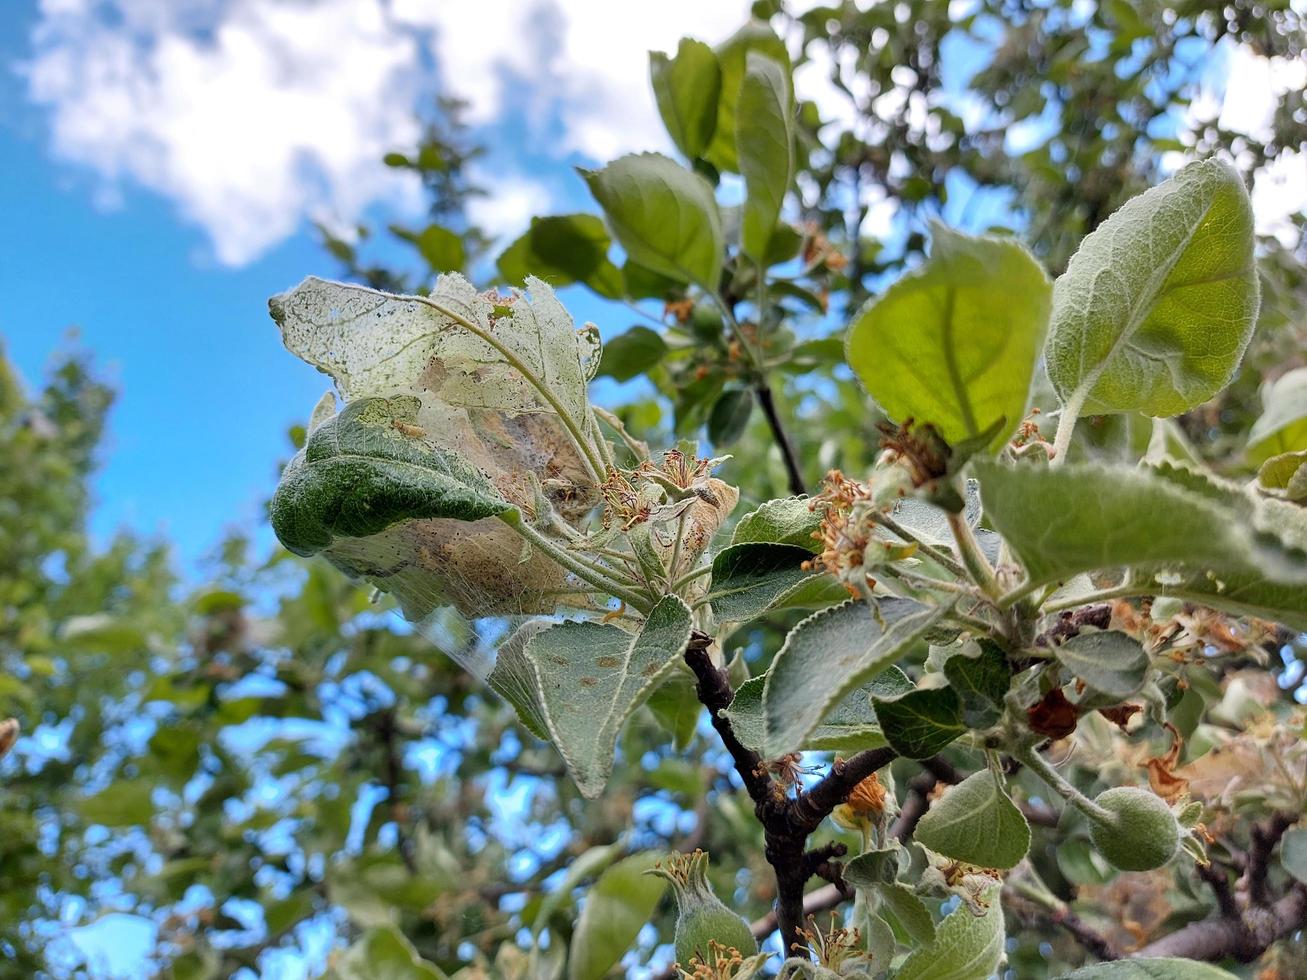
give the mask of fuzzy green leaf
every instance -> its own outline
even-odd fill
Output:
[[[665,127],[678,149],[692,160],[703,155],[712,139],[716,127],[722,75],[717,56],[710,46],[693,38],[681,38],[674,59],[661,52],[650,52],[650,76],[657,106]]]
[[[610,229],[634,263],[680,282],[693,283],[711,294],[717,291],[724,254],[724,242],[721,220],[712,189],[705,180],[666,157],[655,153],[623,156],[597,171],[580,171],[603,211]]]
[[[329,980],[445,980],[446,974],[433,964],[421,958],[409,940],[395,926],[382,926],[368,929],[336,962],[329,974]]]
[[[874,698],[873,703],[881,728],[889,745],[902,756],[915,759],[927,758],[936,754],[968,730],[963,718],[961,699],[951,688],[913,690],[893,699]]]
[[[872,704],[872,697],[894,697],[914,688],[912,682],[897,666],[890,666],[867,683],[853,690],[836,704],[804,740],[801,749],[852,752],[885,746],[886,742],[878,724]],[[726,713],[738,738],[748,747],[761,752],[765,743],[766,721],[763,698],[767,674],[747,680],[737,689],[731,705]]]
[[[1257,476],[1257,487],[1264,492],[1297,503],[1307,502],[1307,451],[1286,452],[1268,459],[1260,466]]]
[[[930,260],[897,281],[862,310],[847,333],[846,359],[874,399],[892,419],[932,423],[947,442],[954,443],[977,437],[1002,419],[1003,424],[988,445],[999,447],[1025,416],[1033,371],[1044,339],[1051,303],[1051,286],[1042,268],[1017,240],[1003,238],[966,236],[936,224]]]
[[[1303,531],[1281,501],[1263,500],[1258,504],[1238,487],[1178,466],[1133,467],[1075,464],[1059,467],[1013,467],[987,461],[976,462],[986,518],[1004,535],[1036,583],[1064,580],[1081,572],[1125,566],[1146,570],[1191,568],[1221,575],[1245,571],[1271,581],[1300,582],[1304,574]]]
[[[1055,648],[1054,652],[1059,662],[1089,687],[1103,694],[1122,700],[1136,693],[1142,688],[1149,665],[1149,658],[1138,641],[1121,631],[1110,630],[1094,632],[1083,632]]]
[[[583,794],[590,799],[600,794],[611,771],[617,737],[627,718],[645,701],[684,652],[690,636],[691,612],[679,598],[667,595],[652,609],[639,634],[631,634],[615,626],[585,621],[571,621],[550,625],[525,637],[511,671],[502,673],[498,663],[492,685],[518,707],[525,724],[542,726],[564,759],[566,767]]]
[[[1000,889],[996,886],[989,889],[981,898],[989,904],[983,915],[976,916],[965,903],[946,916],[937,928],[935,941],[913,951],[895,974],[895,980],[985,980],[995,971],[1003,954],[1005,937],[1003,914],[999,898]]]
[[[801,566],[812,557],[807,549],[784,544],[747,543],[730,545],[714,557],[710,590],[706,597],[719,621],[743,623],[778,609],[827,604],[832,593],[832,579],[804,570]]]
[[[1287,830],[1282,839],[1280,851],[1281,862],[1291,876],[1301,882],[1307,885],[1307,827],[1300,827]]]
[[[768,672],[763,696],[766,725],[763,754],[770,758],[798,749],[830,712],[850,692],[891,665],[945,613],[944,607],[925,606],[907,599],[883,599],[876,608],[854,601],[818,612],[801,622],[791,631]]]
[[[448,518],[467,522],[501,515],[512,509],[481,471],[453,452],[434,447],[407,432],[416,429],[420,401],[411,395],[391,398],[361,398],[347,404],[341,413],[318,426],[309,437],[305,447],[287,468],[270,505],[272,526],[286,548],[306,557],[329,547],[338,537],[367,538],[401,521],[416,518]]]
[[[973,657],[961,654],[950,657],[944,664],[943,671],[950,685],[957,693],[961,701],[964,723],[973,730],[994,725],[1002,715],[1004,698],[1011,684],[1011,672],[1006,655],[996,644],[982,639],[977,656]]]
[[[884,905],[916,944],[925,946],[933,942],[936,936],[936,925],[928,909],[910,886],[897,882],[891,882],[880,886],[877,890]]]
[[[814,536],[820,525],[822,517],[822,509],[812,510],[810,497],[789,497],[767,501],[740,519],[732,535],[731,544],[758,543],[771,543],[786,544],[804,548],[815,553],[821,549]]]
[[[950,788],[930,806],[914,830],[914,840],[945,856],[981,867],[1007,869],[1015,866],[1029,850],[1031,836],[1028,822],[1000,785],[994,773],[986,769],[973,774],[962,782]]]
[[[1175,416],[1209,399],[1229,383],[1252,334],[1259,305],[1259,287],[1253,254],[1253,219],[1249,196],[1238,173],[1216,160],[1186,166],[1174,177],[1128,202],[1084,240],[1055,286],[1053,316],[1046,351],[1048,374],[1063,403],[1083,400],[1082,412],[1098,414],[1133,411],[1160,417]]]
[[[744,253],[759,263],[766,263],[769,244],[792,180],[794,167],[792,85],[786,69],[777,61],[757,51],[746,53],[746,69],[740,92],[736,139],[739,164],[747,193],[742,216],[741,245]]]
[[[667,344],[656,331],[641,325],[636,325],[605,343],[598,374],[612,377],[618,381],[627,381],[647,371],[659,363],[668,351]]]
[[[1264,411],[1251,428],[1248,438],[1248,456],[1253,463],[1260,462],[1278,454],[1307,450],[1307,368],[1297,368],[1286,373],[1266,387],[1263,398]]]

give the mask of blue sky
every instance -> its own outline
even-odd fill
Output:
[[[93,530],[102,540],[120,526],[168,536],[189,571],[229,526],[252,530],[270,544],[260,511],[287,453],[286,428],[302,419],[324,389],[324,379],[282,351],[265,300],[309,274],[332,275],[337,268],[308,231],[310,218],[346,225],[360,218],[420,220],[421,199],[415,188],[379,163],[383,152],[409,145],[418,132],[413,111],[439,89],[464,95],[491,153],[476,175],[491,191],[472,216],[508,241],[534,213],[592,208],[572,166],[600,162],[629,149],[667,149],[647,85],[646,49],[670,50],[683,32],[718,41],[743,20],[745,0],[671,0],[659,5],[614,4],[600,0],[197,0],[10,0],[0,11],[0,335],[24,377],[35,386],[72,330],[120,392],[96,492]],[[1206,108],[1221,113],[1302,66],[1268,66],[1248,57],[1234,66],[1244,91]],[[572,290],[564,297],[579,320],[595,319],[608,336],[631,325],[631,315]],[[799,72],[799,93],[838,115],[824,64]],[[870,232],[888,228],[892,213],[873,206]]]

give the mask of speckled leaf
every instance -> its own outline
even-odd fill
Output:
[[[764,752],[769,758],[798,749],[829,713],[849,692],[890,666],[945,613],[945,607],[925,606],[907,599],[883,599],[877,608],[853,601],[821,611],[801,622],[790,632],[767,673],[763,697],[766,726]]]
[[[527,639],[523,652],[534,668],[541,719],[579,789],[588,799],[599,795],[611,771],[617,737],[626,719],[645,700],[684,651],[690,636],[691,612],[679,598],[667,595],[652,609],[639,634],[631,634],[614,626],[585,621],[570,621],[550,626]]]
[[[933,424],[951,444],[978,437],[1001,419],[1005,421],[988,445],[1000,447],[1025,415],[1033,373],[1048,322],[1052,287],[1039,263],[1013,238],[971,237],[935,225],[930,259],[897,281],[861,311],[847,334],[846,359],[869,393],[891,418]]]
[[[994,773],[986,768],[971,775],[936,799],[919,822],[914,832],[914,839],[928,848],[948,857],[981,867],[1004,869],[1012,868],[1026,855],[1030,845],[1030,830],[1028,822],[1003,789]]]
[[[1056,285],[1046,359],[1050,379],[1063,403],[1084,401],[1082,412],[1099,414],[1130,411],[1165,417],[1179,414],[1209,399],[1229,382],[1251,337],[1259,305],[1259,287],[1253,254],[1253,220],[1250,200],[1239,174],[1216,160],[1186,166],[1174,177],[1128,202],[1084,240]]]

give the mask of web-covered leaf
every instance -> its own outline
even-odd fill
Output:
[[[274,502],[274,525],[287,546],[301,554],[320,553],[350,575],[366,579],[397,598],[407,618],[419,621],[447,603],[472,616],[551,611],[577,585],[553,560],[534,550],[524,553],[520,537],[496,516],[527,522],[549,516],[574,525],[594,505],[607,451],[587,399],[586,384],[599,352],[590,331],[578,331],[547,285],[530,278],[531,296],[482,294],[457,275],[443,276],[430,296],[399,296],[312,278],[269,302],[287,348],[332,377],[347,404],[334,418],[326,400],[315,411],[309,443],[288,467]]]

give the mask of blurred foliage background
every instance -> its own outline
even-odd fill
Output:
[[[369,926],[391,925],[441,971],[465,977],[520,977],[525,949],[538,944],[547,963],[562,964],[588,884],[626,853],[710,848],[717,892],[757,919],[772,899],[759,830],[687,683],[670,685],[632,720],[621,740],[619,766],[603,800],[582,801],[552,751],[519,728],[512,712],[444,655],[479,637],[452,619],[432,641],[322,563],[254,552],[240,535],[222,541],[204,583],[178,580],[165,542],[124,533],[100,549],[85,534],[89,489],[114,393],[75,349],[36,388],[24,388],[0,359],[0,716],[17,718],[23,735],[0,765],[0,975],[101,976],[68,933],[114,912],[148,919],[158,938],[143,974],[184,979],[353,973],[339,952]],[[1204,114],[1200,73],[1215,51],[1239,45],[1264,58],[1302,59],[1307,32],[1288,2],[1110,2],[983,0],[968,7],[920,0],[869,6],[846,1],[792,15],[782,3],[763,0],[721,52],[788,38],[790,57],[827,65],[849,104],[837,120],[802,102],[791,273],[748,322],[764,359],[747,364],[715,314],[690,293],[617,259],[597,216],[541,216],[523,238],[500,250],[466,219],[467,164],[481,153],[452,99],[438,100],[419,146],[395,148],[384,163],[418,172],[430,200],[430,223],[322,238],[346,276],[387,290],[422,290],[438,271],[463,270],[487,287],[532,273],[612,299],[614,335],[602,362],[607,406],[653,446],[695,436],[734,456],[721,474],[742,489],[745,504],[816,487],[827,469],[863,472],[878,450],[877,415],[842,364],[841,325],[848,314],[923,253],[930,220],[1020,235],[1054,273],[1110,211],[1184,161],[1219,153],[1249,177],[1307,147],[1307,101],[1301,88],[1281,92],[1269,131],[1255,138],[1224,130]],[[1267,380],[1307,363],[1303,214],[1261,240],[1262,322],[1238,380],[1217,400],[1180,420],[1195,452],[1223,473],[1247,474],[1243,447]],[[1113,917],[1136,941],[1203,914],[1213,900],[1188,870],[1114,879],[1073,845],[1056,854],[1035,844],[1044,880]],[[1231,676],[1261,705],[1287,709],[1301,680],[1302,638],[1284,637],[1262,654],[1278,684],[1254,684],[1233,659],[1194,674],[1194,719],[1241,733],[1253,714],[1231,703]],[[1083,960],[1084,952],[1040,914],[1018,912],[1008,949],[1015,976],[1046,976]],[[654,922],[631,933],[626,970],[668,964],[672,909],[652,891],[638,899]],[[790,622],[782,616],[733,639],[755,673],[764,667]],[[412,263],[404,269],[371,261],[368,242],[387,234],[412,244]],[[1307,974],[1302,948],[1274,948],[1259,966],[1283,977]],[[1097,419],[1080,452],[1119,452],[1130,436]],[[746,304],[757,277],[746,267],[724,270],[726,295]],[[945,68],[962,50],[978,67],[961,85]],[[894,215],[884,235],[866,233],[875,208]],[[787,468],[777,432],[792,443],[798,471]],[[720,177],[710,153],[693,164],[711,180]]]

